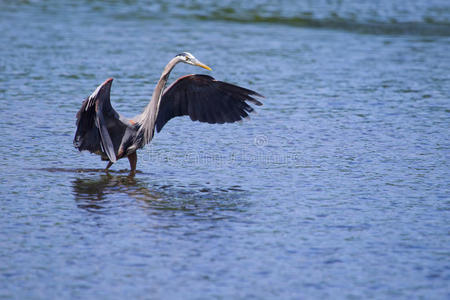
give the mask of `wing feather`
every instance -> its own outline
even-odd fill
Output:
[[[97,128],[99,129],[100,137],[101,137],[100,141],[102,146],[103,151],[106,153],[111,162],[115,163],[117,159],[115,154],[114,147],[113,143],[109,134],[105,119],[104,118],[102,110],[98,110],[96,114],[96,118],[95,119]]]
[[[264,97],[256,92],[236,85],[216,80],[212,77],[207,75],[189,75],[180,78],[167,88],[162,96],[156,123],[157,132],[160,132],[166,123],[171,119],[178,116],[189,116],[192,121],[206,122],[211,124],[220,123],[218,124],[236,122],[246,117],[254,110],[246,101],[258,106],[263,104],[254,97]]]
[[[103,152],[106,154],[111,162],[116,162],[117,158],[116,154],[126,130],[127,126],[120,121],[117,113],[112,107],[110,101],[110,91],[112,79],[108,79],[96,89],[92,95],[83,101],[82,105],[76,116],[77,118],[77,130],[73,142],[74,146],[80,150],[87,150],[94,153]]]

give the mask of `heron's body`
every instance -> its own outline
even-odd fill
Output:
[[[102,84],[84,101],[77,115],[77,129],[74,139],[74,146],[81,151],[86,150],[101,155],[102,159],[109,161],[107,169],[120,158],[129,157],[131,171],[135,172],[137,159],[136,151],[144,146],[153,139],[155,127],[158,133],[171,118],[188,114],[193,121],[213,123],[232,123],[248,116],[254,109],[245,102],[249,101],[257,105],[263,105],[253,96],[262,96],[255,92],[235,85],[217,81],[208,75],[187,75],[176,80],[171,86],[164,90],[170,73],[174,66],[180,61],[210,69],[188,53],[182,53],[170,61],[164,70],[153,94],[152,98],[142,114],[130,119],[125,118],[115,111],[111,105],[110,98],[110,90],[113,79],[109,78]]]

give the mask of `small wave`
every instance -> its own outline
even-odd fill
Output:
[[[69,9],[74,13],[81,13],[85,16],[95,17],[100,14],[106,14],[117,20],[157,20],[180,19],[193,19],[211,21],[223,21],[245,23],[263,23],[302,27],[349,31],[370,34],[407,35],[436,36],[450,36],[450,6],[447,0],[419,0],[407,5],[393,0],[367,1],[352,1],[330,0],[304,1],[284,0],[285,1],[259,0],[239,1],[235,0],[223,1],[206,0],[202,1],[190,0],[176,0],[169,2],[161,0],[155,0],[150,4],[143,0],[124,1],[116,0],[86,0],[76,1],[72,0],[64,1],[49,0],[53,5],[44,4],[42,1],[26,0],[21,1],[7,1],[6,10],[20,12],[29,9],[33,12],[58,13]]]
[[[427,19],[422,22],[397,22],[395,19],[390,22],[384,22],[370,21],[364,22],[341,18],[337,16],[321,19],[316,19],[313,17],[293,17],[271,16],[264,16],[256,14],[250,15],[238,15],[228,14],[216,11],[210,15],[196,15],[195,18],[202,20],[226,21],[244,23],[266,23],[311,28],[315,28],[350,31],[367,34],[409,35],[438,36],[450,36],[450,24],[437,22],[430,18]]]
[[[319,0],[311,2],[306,2],[287,0],[279,2],[268,0],[231,1],[221,2],[208,0],[200,1],[182,1],[176,0],[169,5],[163,2],[156,1],[153,6],[146,6],[139,2],[134,5],[118,11],[116,17],[123,19],[154,19],[158,18],[185,19],[193,19],[209,21],[221,21],[245,23],[263,23],[302,27],[349,31],[368,34],[409,35],[436,36],[450,36],[450,6],[443,0],[438,0],[432,3],[425,0],[419,1],[414,5],[399,5],[390,0],[372,1],[365,1],[345,2],[334,0]]]
[[[192,19],[208,21],[219,21],[255,24],[262,23],[311,28],[351,31],[366,34],[403,35],[438,36],[450,36],[450,23],[424,15],[420,20],[407,20],[403,18],[361,18],[349,16],[343,17],[336,13],[331,12],[325,16],[318,16],[313,13],[307,12],[299,12],[288,16],[281,14],[254,10],[246,11],[238,11],[232,8],[228,7],[201,9],[183,8],[179,8],[158,13],[143,9],[130,10],[125,12],[118,12],[113,15],[117,20],[146,20],[165,19],[169,18],[174,19]]]

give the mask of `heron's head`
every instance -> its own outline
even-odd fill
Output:
[[[196,66],[198,66],[211,71],[211,68],[208,66],[204,64],[194,57],[191,53],[187,52],[183,52],[183,53],[177,55],[176,57],[182,62]]]

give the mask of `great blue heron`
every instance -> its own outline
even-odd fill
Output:
[[[153,139],[155,127],[158,133],[170,119],[179,116],[189,115],[191,120],[210,123],[232,123],[246,117],[254,109],[245,102],[248,101],[259,106],[263,104],[255,99],[254,96],[263,97],[257,92],[231,84],[215,80],[213,77],[205,75],[189,75],[181,77],[164,90],[170,73],[177,63],[181,62],[211,70],[211,68],[197,60],[192,54],[184,52],[175,56],[166,66],[157,84],[150,101],[142,113],[131,119],[126,118],[116,112],[110,104],[110,92],[113,78],[109,78],[104,82],[87,98],[83,102],[81,108],[77,114],[77,130],[73,142],[75,147],[81,151],[86,150],[102,156],[102,160],[109,161],[106,170],[119,159],[128,156],[131,172],[135,172],[137,160],[136,151],[144,146]]]

